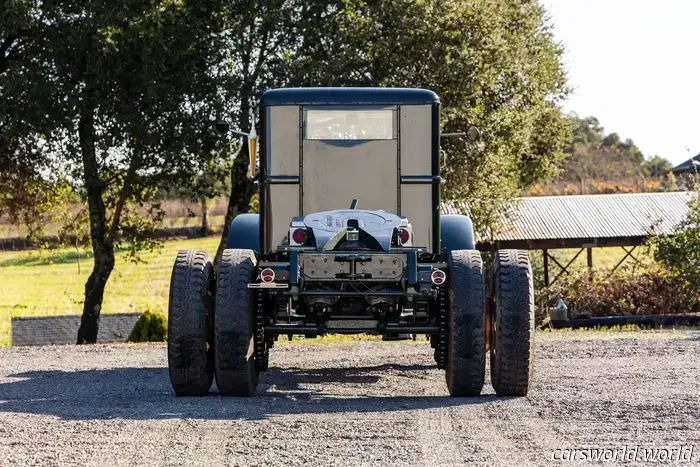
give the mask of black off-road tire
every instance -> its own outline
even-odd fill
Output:
[[[246,286],[254,279],[256,259],[253,250],[237,249],[227,249],[223,252],[218,272],[214,330],[215,338],[215,364],[217,385],[221,394],[227,396],[248,396],[253,394],[258,384],[258,373],[254,359],[255,307],[254,292]]]
[[[471,250],[455,250],[448,255],[448,316],[447,322],[448,328],[446,381],[450,395],[456,397],[471,397],[480,395],[485,379],[485,297],[483,267],[480,252]]]
[[[171,383],[177,396],[201,396],[208,392],[212,384],[214,373],[213,328],[213,296],[214,278],[213,267],[206,252],[196,251],[179,251],[172,272],[170,287],[168,315],[168,364]]]
[[[493,265],[493,283],[491,351],[490,360],[492,386],[499,396],[527,396],[534,369],[534,292],[532,272],[527,252],[520,250],[499,250],[495,255]]]

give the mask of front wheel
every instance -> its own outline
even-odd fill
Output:
[[[499,396],[527,396],[534,368],[534,292],[532,272],[526,250],[500,250],[495,255],[493,265],[493,292],[491,320],[491,354],[490,361],[492,386]]]
[[[450,396],[478,396],[483,388],[485,376],[485,297],[482,259],[478,251],[470,250],[454,250],[448,256],[448,289],[447,320],[448,330],[446,380]]]
[[[254,280],[256,258],[253,250],[237,249],[227,249],[223,251],[218,272],[214,327],[216,380],[220,393],[227,396],[248,396],[253,394],[258,384],[258,372],[255,361],[255,307],[253,290],[248,288],[248,284]]]

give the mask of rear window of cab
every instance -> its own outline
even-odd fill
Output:
[[[389,140],[396,139],[396,109],[304,109],[304,138],[308,140]]]

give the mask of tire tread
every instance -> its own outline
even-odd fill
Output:
[[[491,355],[491,379],[492,385],[497,394],[503,396],[523,396],[527,395],[534,371],[534,292],[532,272],[527,252],[522,250],[499,250],[495,256],[493,265],[494,293],[494,318],[495,329]]]
[[[446,374],[446,382],[451,396],[459,397],[464,396],[471,397],[480,395],[484,384],[485,374],[485,301],[483,266],[480,252],[472,250],[453,250],[448,257],[448,335],[448,350]]]
[[[188,250],[178,251],[171,277],[168,313],[168,367],[172,386],[177,396],[198,396],[206,394],[211,386],[214,372],[213,351],[207,348],[206,336],[213,309],[209,298],[213,281],[213,267],[206,252]]]
[[[253,310],[254,304],[253,292],[248,287],[248,283],[253,279],[256,263],[256,256],[252,250],[238,249],[225,249],[222,255],[218,273],[214,332],[215,336],[215,364],[217,385],[221,394],[228,396],[248,396],[253,394],[258,384],[258,372],[255,367],[254,352],[254,336],[255,322]]]

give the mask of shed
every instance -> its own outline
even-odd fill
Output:
[[[610,194],[566,196],[532,197],[519,198],[510,206],[501,220],[499,228],[488,235],[477,239],[477,248],[483,251],[498,249],[515,249],[542,250],[545,269],[545,286],[550,284],[548,263],[551,258],[564,272],[584,250],[588,250],[588,265],[592,266],[592,247],[623,247],[627,254],[616,268],[632,255],[635,248],[643,243],[651,233],[668,234],[686,218],[691,192],[673,192],[668,193]],[[575,257],[565,266],[560,264],[549,254],[548,249],[580,249]],[[443,213],[463,213],[468,211],[468,206],[463,202],[444,202],[441,207]]]

